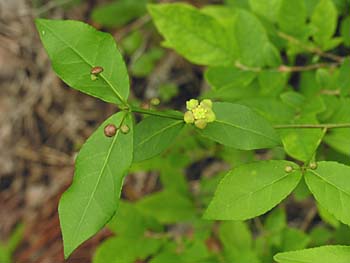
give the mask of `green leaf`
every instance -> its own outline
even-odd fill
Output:
[[[279,72],[275,71],[263,71],[259,73],[258,78],[261,90],[261,94],[267,96],[272,96],[280,94],[283,89],[285,88],[287,80],[287,75],[284,73]]]
[[[281,243],[282,251],[286,251],[297,250],[305,248],[309,244],[310,240],[310,237],[300,230],[295,228],[286,228],[282,233],[282,237]]]
[[[266,47],[272,45],[269,42],[267,34],[264,27],[258,19],[251,13],[240,9],[237,13],[237,20],[235,24],[234,31],[238,47],[239,53],[239,62],[245,65],[250,66],[263,66],[267,64],[265,59],[266,55],[263,51]]]
[[[325,226],[321,225],[318,225],[314,227],[313,228],[310,232],[311,244],[311,246],[320,246],[329,242],[334,235],[332,231],[330,230]]]
[[[190,220],[194,218],[195,214],[195,209],[191,200],[184,196],[174,191],[168,190],[165,190],[149,195],[140,200],[137,204],[137,208],[144,214],[148,216],[152,216],[160,222],[166,224]]]
[[[76,166],[74,179],[72,184],[68,190],[62,195],[59,205],[59,210],[60,222],[63,236],[65,257],[67,258],[79,245],[100,230],[112,217],[115,213],[118,205],[123,179],[132,161],[133,141],[132,120],[130,115],[123,112],[119,112],[106,120],[92,135],[83,146],[76,160]],[[113,124],[118,127],[122,124],[128,125],[130,129],[129,133],[125,134],[118,129],[116,134],[112,137],[106,137],[104,134],[104,127],[108,124]]]
[[[129,94],[129,80],[126,68],[123,60],[117,48],[113,37],[109,34],[98,31],[92,27],[81,22],[68,20],[67,21],[55,20],[37,19],[36,22],[37,29],[44,46],[51,60],[53,68],[57,75],[66,83],[73,88],[90,95],[112,103],[125,104]],[[103,67],[103,72],[99,73],[96,80],[92,80],[90,74],[91,69],[96,66]]]
[[[279,263],[338,263],[348,263],[350,258],[350,247],[344,246],[325,246],[321,247],[313,248],[296,251],[280,253],[275,255],[274,259]]]
[[[283,144],[285,150],[287,154],[296,159],[301,161],[306,162],[310,161],[314,155],[321,142],[326,130],[316,129],[308,129],[292,128],[287,129],[280,129],[279,131]],[[316,123],[314,117],[304,117],[306,118],[299,119],[296,123]]]
[[[159,154],[165,150],[174,140],[184,126],[184,122],[181,120],[177,120],[154,116],[151,116],[146,118],[136,125],[135,129],[134,148],[134,161],[137,162],[149,159]]]
[[[205,74],[205,77],[208,82],[214,89],[229,88],[233,89],[236,88],[242,88],[248,85],[253,81],[256,76],[256,73],[251,71],[244,71],[234,67],[226,67],[223,66],[219,67],[209,67]]]
[[[306,30],[306,26],[307,12],[304,0],[292,0],[294,1],[286,0],[282,0],[280,8],[278,14],[278,24],[280,28],[283,32],[291,35],[296,37],[300,37],[304,36]]]
[[[350,16],[347,16],[342,20],[340,29],[340,33],[346,47],[349,47],[350,45]]]
[[[342,63],[342,64],[339,70],[339,75],[337,81],[337,83],[342,95],[345,96],[349,95],[350,93],[350,58],[346,58]],[[350,35],[350,32],[349,33]]]
[[[350,225],[350,210],[348,206],[350,202],[350,183],[349,179],[350,175],[350,167],[336,162],[328,162],[324,161],[318,163],[318,166],[316,170],[308,170],[305,176],[308,187],[319,203],[329,212],[342,222],[346,224]]]
[[[283,200],[297,185],[301,178],[301,174],[300,170],[296,164],[286,161],[263,161],[240,166],[232,170],[223,178],[218,187],[215,195],[212,201],[206,211],[204,217],[208,219],[227,220],[244,220],[258,216],[268,211]],[[293,167],[293,171],[289,173],[285,171],[287,165]]]
[[[344,154],[349,155],[350,149],[350,128],[339,128],[337,129],[333,129],[328,132],[325,137],[324,140],[326,143],[339,152]],[[331,110],[333,111],[330,117],[326,119],[327,123],[350,123],[350,98],[340,98],[339,100],[335,100]]]
[[[143,237],[147,229],[148,230],[153,230],[157,231],[162,229],[162,226],[155,221],[156,220],[151,220],[140,213],[137,209],[134,204],[125,201],[121,201],[119,204],[117,213],[114,216],[108,223],[108,228],[110,229],[118,235],[130,238],[135,238]]]
[[[145,238],[146,237],[133,238],[122,236],[118,236],[109,239],[103,242],[97,249],[93,259],[93,263],[127,263],[136,262],[138,258],[140,260],[145,259],[150,256],[156,253],[160,248],[164,240],[159,239]]]
[[[187,4],[179,3],[167,4],[149,5],[148,8],[156,26],[166,40],[166,46],[174,49],[180,54],[193,63],[204,65],[226,65],[233,61],[232,46],[225,30],[222,25],[211,16],[205,14],[193,7]]]
[[[318,4],[315,8],[311,17],[311,24],[313,31],[313,38],[317,45],[319,45],[322,49],[326,49],[327,44],[334,34],[337,26],[337,10],[332,0],[320,0]]]
[[[156,65],[157,62],[162,58],[164,54],[164,50],[160,48],[155,47],[143,54],[131,64],[130,69],[131,73],[133,76],[141,78],[141,77],[145,77],[151,73],[154,69]]]
[[[281,0],[249,0],[250,5],[252,10],[253,11],[257,14],[262,16],[272,22],[276,22],[277,18],[277,16],[281,2]]]
[[[219,236],[220,240],[224,247],[226,251],[235,250],[240,251],[247,250],[251,249],[253,241],[251,233],[248,227],[244,222],[238,221],[224,221],[220,224],[219,231]]]
[[[323,207],[319,204],[317,204],[318,212],[319,215],[323,222],[324,222],[334,227],[334,228],[338,228],[340,224],[340,222],[330,213]]]
[[[117,26],[121,26],[127,23],[133,19],[141,16],[146,13],[146,8],[147,0],[120,0],[107,4],[103,5],[93,9],[92,15],[92,19],[96,22],[104,26],[111,27]]]
[[[224,102],[222,103],[216,102],[218,103],[213,103],[213,110],[216,115],[216,119],[213,123],[209,123],[205,129],[199,131],[201,134],[219,143],[238,149],[247,150],[274,147],[280,143],[279,138],[274,130],[268,122],[262,117],[254,112],[246,106]]]
[[[275,209],[270,213],[268,215],[265,222],[264,227],[265,229],[271,233],[277,233],[281,231],[285,228],[287,224],[286,213],[284,209],[278,207]]]

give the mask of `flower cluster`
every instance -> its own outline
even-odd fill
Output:
[[[208,99],[204,99],[199,104],[199,101],[195,99],[192,99],[186,102],[186,106],[188,110],[184,115],[184,121],[187,123],[194,123],[197,128],[203,129],[208,125],[206,124],[215,121],[215,115],[212,109],[212,101]]]

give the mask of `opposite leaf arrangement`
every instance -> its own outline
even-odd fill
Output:
[[[324,141],[336,148],[344,149],[337,138],[350,135],[349,115],[346,115],[346,108],[332,119],[330,114],[322,118],[328,122],[319,123],[316,115],[324,111],[325,103],[336,112],[337,108],[330,98],[324,102],[319,96],[307,104],[304,97],[290,89],[280,95],[281,101],[269,100],[281,93],[280,85],[285,87],[290,73],[298,68],[283,65],[278,49],[284,47],[291,58],[303,51],[301,45],[307,42],[310,32],[307,31],[304,1],[280,0],[280,8],[284,13],[284,17],[257,8],[256,13],[269,25],[278,24],[280,32],[267,33],[261,21],[252,13],[240,8],[233,9],[211,6],[199,10],[187,4],[169,4],[149,5],[149,11],[158,30],[165,38],[165,46],[173,49],[193,63],[208,66],[206,77],[216,93],[200,101],[193,99],[187,101],[185,114],[173,110],[160,111],[136,107],[128,102],[129,90],[129,79],[126,67],[112,36],[81,22],[37,19],[36,25],[44,46],[51,60],[53,69],[62,80],[73,88],[109,103],[117,104],[120,111],[108,118],[91,136],[82,147],[77,158],[73,183],[63,195],[58,206],[66,259],[82,243],[98,232],[118,211],[119,202],[123,181],[132,163],[149,159],[163,152],[174,140],[186,124],[194,125],[197,132],[207,138],[223,145],[241,150],[269,149],[282,145],[286,153],[296,161],[274,160],[261,161],[239,166],[228,172],[219,183],[215,194],[204,215],[204,219],[219,220],[247,220],[266,213],[282,201],[301,183],[305,182],[319,204],[341,222],[350,225],[350,167],[333,161],[315,162],[316,149]],[[275,259],[279,263],[310,262],[350,262],[350,246],[325,246],[316,248],[276,254]],[[340,43],[340,39],[332,38],[335,28],[322,18],[323,11],[335,10],[331,0],[322,0],[312,13],[311,21],[314,28],[313,39],[317,46],[307,46],[319,56],[332,59],[332,55],[325,52]],[[228,94],[238,86],[244,88],[246,92],[260,93],[266,97],[264,104],[253,100],[243,100],[238,103],[231,103]],[[350,60],[335,58],[340,75],[349,75]],[[341,83],[342,106],[349,102],[349,76],[345,76],[347,84]],[[132,113],[150,115],[135,125]],[[264,89],[256,91],[254,82],[259,82]],[[299,5],[299,13],[289,13]],[[339,129],[338,133],[327,133],[330,129]],[[251,1],[254,7],[259,6],[259,1]],[[278,38],[275,44],[268,39]],[[325,25],[327,30],[321,30]]]

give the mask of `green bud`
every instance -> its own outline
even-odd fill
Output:
[[[216,117],[213,111],[210,109],[211,110],[207,110],[206,116],[206,120],[207,122],[211,122],[215,121]]]
[[[211,109],[213,104],[211,100],[209,99],[205,99],[201,101],[200,105],[204,107],[205,108]]]
[[[160,102],[159,98],[153,98],[150,100],[150,104],[154,106],[158,106],[160,103]]]
[[[204,129],[207,125],[207,123],[204,119],[200,119],[195,121],[195,126],[200,129]]]
[[[185,111],[184,118],[185,123],[194,123],[195,120],[193,115],[192,111],[187,111],[186,113]]]
[[[127,134],[130,130],[130,129],[127,125],[123,124],[120,128],[121,132],[125,134]]]
[[[294,170],[292,166],[287,165],[285,168],[285,172],[289,173],[293,171]]]
[[[199,104],[198,100],[194,99],[192,99],[186,102],[186,107],[188,110],[192,110],[196,108]]]
[[[313,162],[309,164],[309,167],[313,170],[317,169],[317,163],[315,162]]]
[[[98,77],[94,74],[90,74],[91,80],[93,81],[97,80]]]

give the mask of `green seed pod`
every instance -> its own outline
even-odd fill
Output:
[[[105,136],[109,137],[113,137],[116,133],[117,131],[117,127],[113,124],[109,124],[105,126],[104,131]]]
[[[125,134],[127,134],[130,130],[130,129],[127,125],[123,124],[120,128],[121,132]]]
[[[285,167],[285,172],[289,173],[293,171],[293,167],[288,165],[288,166]]]
[[[309,167],[313,170],[317,169],[317,163],[315,162],[313,162],[309,164]]]
[[[207,125],[207,122],[205,120],[201,119],[200,120],[196,120],[195,122],[195,126],[200,129],[204,129]]]
[[[187,111],[186,113],[185,111],[184,118],[185,123],[194,123],[195,120],[193,115],[192,111]]]

